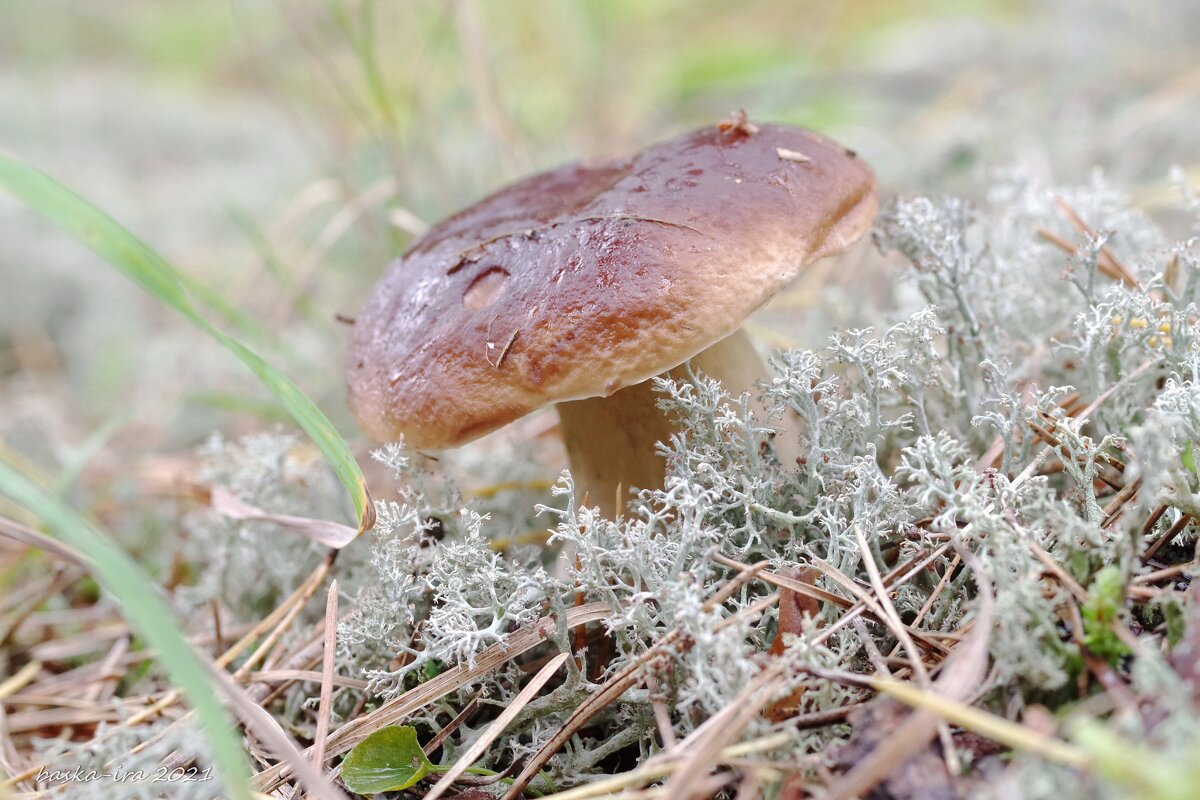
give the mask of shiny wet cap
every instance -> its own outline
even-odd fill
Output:
[[[738,329],[744,320],[796,277],[805,265],[846,248],[868,231],[876,209],[873,172],[854,152],[817,133],[796,127],[751,123],[740,115],[656,145],[626,159],[596,164],[572,163],[526,178],[469,207],[432,228],[384,273],[355,323],[346,366],[349,406],[366,432],[378,441],[404,438],[410,448],[435,449],[456,446],[500,427],[550,403],[609,394],[673,368]]]

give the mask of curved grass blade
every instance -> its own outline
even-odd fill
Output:
[[[280,401],[295,421],[310,437],[323,453],[352,498],[359,521],[359,534],[374,525],[374,508],[361,471],[348,446],[328,419],[292,381],[240,341],[217,327],[196,309],[189,290],[190,282],[159,254],[102,211],[49,176],[10,154],[0,151],[0,184],[30,207],[69,233],[135,281],[154,297],[173,308],[236,355]]]
[[[103,533],[38,487],[6,462],[0,459],[0,492],[34,514],[66,543],[84,555],[87,565],[94,576],[120,603],[124,614],[134,628],[157,651],[157,658],[169,677],[182,691],[196,712],[229,796],[241,800],[251,800],[247,767],[231,718],[217,699],[219,693],[212,684],[205,667],[180,632],[180,625],[154,588],[155,584],[132,559]]]

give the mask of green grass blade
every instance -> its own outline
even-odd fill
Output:
[[[84,554],[95,577],[120,603],[124,615],[141,636],[156,650],[158,661],[195,710],[229,796],[243,800],[250,800],[247,765],[230,717],[217,699],[217,689],[211,683],[205,668],[180,631],[182,627],[155,590],[153,580],[122,550],[103,533],[39,488],[5,461],[0,460],[0,491],[41,519],[62,540]]]
[[[0,184],[34,210],[65,230],[135,281],[153,296],[176,310],[235,354],[273,392],[295,421],[317,444],[350,494],[359,519],[359,533],[374,525],[374,508],[361,471],[348,446],[327,418],[293,382],[248,347],[210,322],[193,304],[188,288],[190,282],[160,255],[102,211],[52,178],[10,154],[0,152]]]

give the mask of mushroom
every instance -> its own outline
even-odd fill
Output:
[[[381,441],[402,438],[412,448],[436,450],[458,446],[554,402],[578,491],[611,516],[621,509],[620,489],[661,487],[665,465],[655,446],[677,429],[658,407],[650,379],[688,362],[735,393],[750,389],[767,371],[741,326],[744,319],[792,281],[806,264],[846,249],[869,229],[876,207],[873,172],[854,152],[819,134],[789,125],[754,125],[738,113],[724,123],[688,133],[621,160],[568,164],[518,181],[436,225],[386,271],[355,322],[346,367],[349,406],[368,435]]]

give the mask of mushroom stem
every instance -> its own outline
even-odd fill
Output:
[[[680,427],[656,405],[662,395],[654,390],[652,379],[620,390],[609,396],[557,403],[561,429],[579,498],[599,508],[606,517],[613,518],[623,510],[630,489],[663,488],[666,462],[656,451],[656,442],[666,442]],[[693,369],[720,381],[734,397],[747,390],[756,395],[755,382],[767,377],[766,367],[743,328],[689,359]],[[681,365],[664,374],[676,379],[686,378],[686,367]]]

